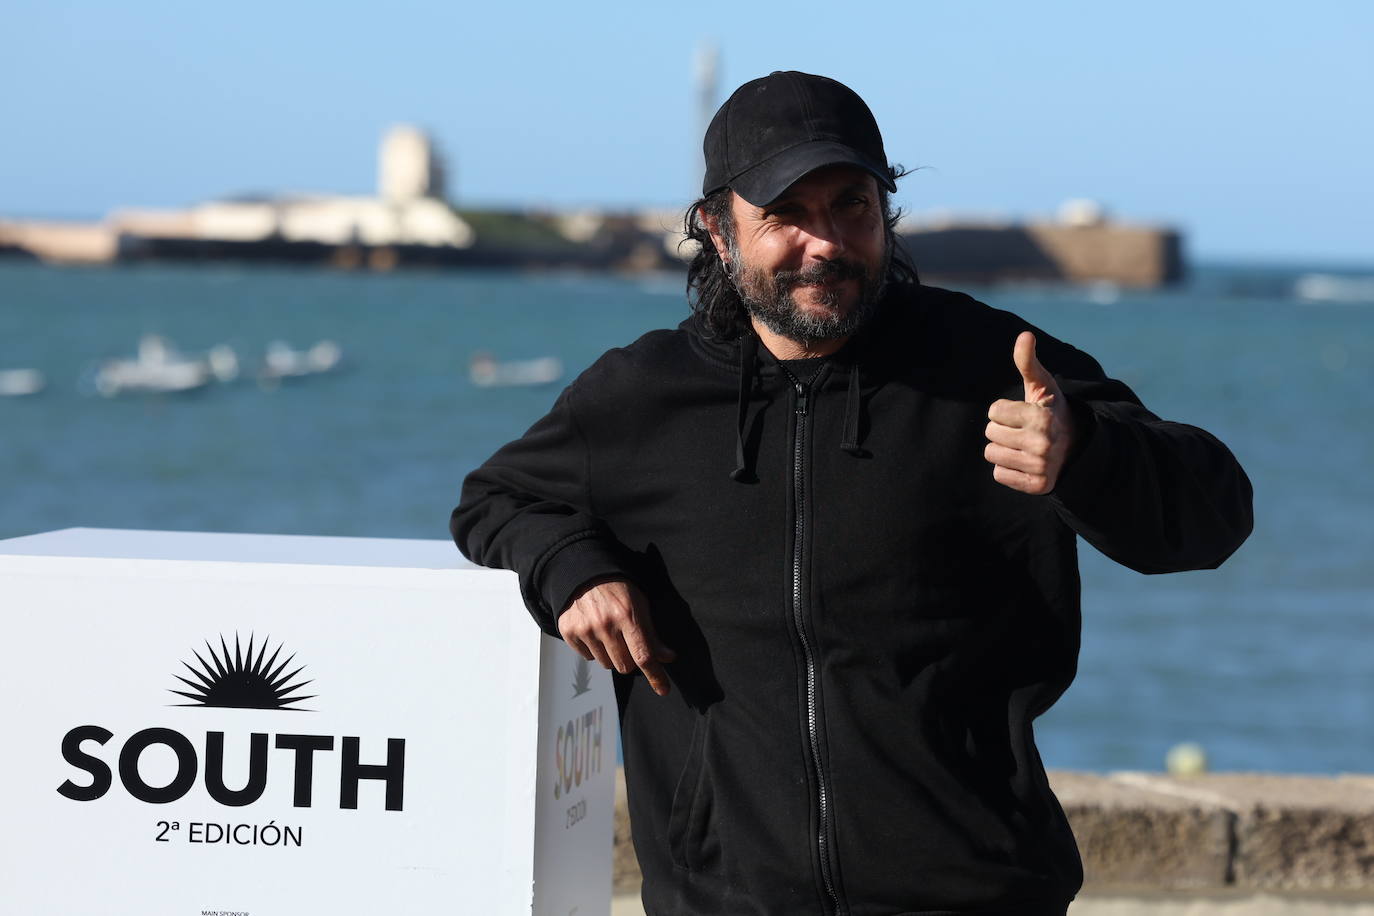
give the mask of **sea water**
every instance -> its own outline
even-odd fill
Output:
[[[68,269],[0,262],[0,368],[39,368],[49,385],[37,396],[0,399],[0,538],[71,526],[444,538],[463,475],[546,411],[561,386],[480,388],[468,379],[468,360],[480,351],[502,360],[555,356],[566,365],[565,383],[603,351],[652,328],[676,325],[685,312],[681,277],[477,272],[362,274],[217,265]],[[1291,295],[1299,270],[1212,267],[1178,289],[1158,292],[1017,288],[972,291],[1092,354],[1161,416],[1211,429],[1234,450],[1255,483],[1256,533],[1221,570],[1149,577],[1120,568],[1081,544],[1084,590],[1083,650],[1076,684],[1036,725],[1046,765],[1097,770],[1161,768],[1166,750],[1182,740],[1203,744],[1215,769],[1329,773],[1374,770],[1374,309],[1374,303],[1308,304]],[[187,394],[104,398],[94,393],[93,374],[104,359],[130,356],[145,333],[158,333],[188,353],[230,344],[243,363],[241,380]],[[339,372],[277,384],[258,383],[255,372],[273,339],[302,349],[324,338],[339,343],[345,358]]]

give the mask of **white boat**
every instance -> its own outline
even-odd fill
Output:
[[[217,380],[226,380],[237,372],[237,361],[234,357],[230,366],[232,350],[217,348],[219,374],[209,357],[188,357],[181,354],[161,336],[149,334],[140,338],[137,358],[109,360],[98,367],[94,382],[96,390],[107,398],[126,393],[179,393],[200,389]]]
[[[14,397],[32,395],[41,392],[46,386],[45,376],[38,369],[20,368],[0,370],[0,397]]]
[[[229,346],[225,344],[219,344],[207,351],[205,358],[210,368],[211,373],[217,381],[224,383],[231,382],[238,378],[240,367],[236,352]]]
[[[1115,283],[1105,280],[1095,280],[1086,285],[1085,292],[1089,301],[1098,305],[1113,305],[1119,301],[1121,293],[1120,287]]]
[[[1374,276],[1354,276],[1330,274],[1307,274],[1298,278],[1294,284],[1294,292],[1297,298],[1305,302],[1344,303],[1374,303]]]
[[[313,375],[329,372],[338,367],[342,358],[342,351],[338,344],[331,340],[321,340],[305,351],[294,350],[285,341],[275,340],[268,344],[260,374],[261,379],[269,381]]]
[[[560,379],[564,371],[562,361],[555,357],[549,356],[524,360],[498,361],[488,353],[478,353],[472,357],[469,366],[469,377],[473,385],[481,387],[534,386],[552,383]]]

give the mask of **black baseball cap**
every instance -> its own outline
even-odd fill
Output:
[[[868,170],[889,192],[895,192],[878,126],[868,106],[853,90],[830,78],[793,71],[777,71],[739,87],[715,114],[706,132],[703,145],[706,168],[703,184],[703,197],[728,186],[756,207],[771,203],[799,178],[820,167],[845,163]]]

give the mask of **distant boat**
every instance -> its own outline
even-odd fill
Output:
[[[339,345],[331,340],[321,340],[305,351],[295,350],[282,340],[275,340],[268,344],[259,378],[268,382],[289,378],[296,378],[325,373],[336,369],[342,360],[342,351]]]
[[[207,351],[205,358],[215,379],[222,383],[232,382],[238,378],[240,367],[236,352],[229,346],[225,344],[219,344]]]
[[[1350,276],[1331,274],[1307,274],[1298,278],[1294,284],[1294,293],[1298,299],[1308,302],[1351,303],[1374,303],[1374,277],[1366,276]]]
[[[1089,301],[1099,305],[1113,305],[1119,301],[1121,294],[1120,287],[1116,283],[1106,280],[1096,280],[1086,285],[1085,292]]]
[[[21,368],[0,370],[0,397],[14,397],[32,395],[41,392],[46,386],[45,376],[38,369]]]
[[[108,360],[97,369],[94,381],[96,391],[107,398],[126,393],[180,393],[201,389],[216,381],[232,381],[238,374],[238,358],[231,347],[218,345],[203,356],[194,357],[182,355],[164,337],[148,334],[140,338],[137,358]]]
[[[557,357],[548,356],[524,360],[498,361],[488,353],[478,353],[473,356],[469,365],[469,378],[474,386],[483,387],[536,386],[554,383],[563,376],[563,364]]]

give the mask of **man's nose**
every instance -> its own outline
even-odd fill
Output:
[[[832,260],[842,255],[845,247],[842,233],[836,221],[830,215],[814,217],[803,229],[806,243],[805,254],[808,259],[823,260]]]

